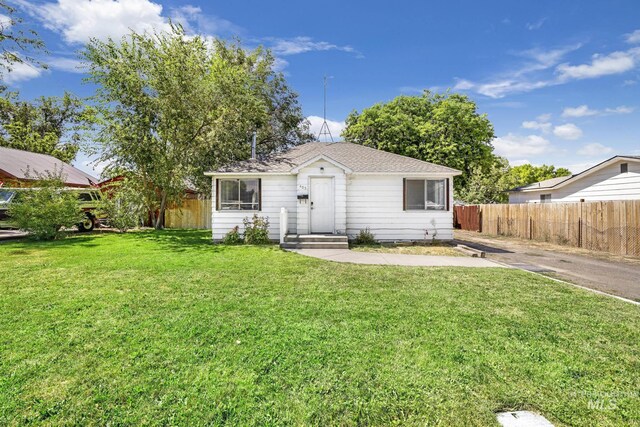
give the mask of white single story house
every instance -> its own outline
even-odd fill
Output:
[[[334,143],[310,142],[266,158],[248,160],[205,174],[212,177],[212,231],[214,241],[219,241],[235,226],[243,227],[243,219],[256,213],[270,219],[269,234],[272,240],[282,240],[283,235],[326,234],[353,237],[367,227],[378,241],[449,240],[453,238],[452,208],[453,204],[453,177],[462,173],[458,170],[356,144],[341,142]],[[280,224],[282,207],[286,209],[286,224]]]
[[[593,201],[618,200],[635,200],[640,199],[640,156],[615,156],[576,175],[554,178],[509,190],[509,203],[539,203]]]

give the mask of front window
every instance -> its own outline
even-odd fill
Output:
[[[414,179],[406,179],[405,184],[405,210],[447,210],[447,179],[434,180]]]
[[[219,210],[260,210],[260,179],[224,179],[220,181],[219,194]]]
[[[543,203],[547,203],[551,202],[551,194],[541,194],[540,197],[540,202]]]

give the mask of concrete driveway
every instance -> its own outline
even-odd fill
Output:
[[[504,266],[490,261],[486,259],[461,256],[442,256],[420,255],[399,254],[372,252],[358,252],[347,249],[291,249],[289,250],[303,255],[331,261],[340,262],[362,264],[389,265],[435,267],[504,267]]]
[[[595,253],[580,249],[565,248],[543,243],[530,243],[524,240],[499,237],[495,238],[477,233],[456,230],[455,235],[457,241],[468,246],[485,251],[487,259],[497,261],[507,265],[541,273],[589,288],[615,295],[636,301],[640,301],[640,259],[626,259],[601,253]]]

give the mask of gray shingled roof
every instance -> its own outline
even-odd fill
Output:
[[[99,182],[96,178],[52,156],[4,147],[0,147],[0,170],[18,179],[34,179],[36,174],[45,174],[47,171],[51,173],[57,172],[61,172],[66,184],[87,186]]]
[[[285,152],[273,155],[263,159],[243,161],[220,169],[211,173],[286,173],[298,166],[318,156],[323,155],[336,162],[342,164],[356,173],[439,173],[460,174],[458,170],[404,156],[383,151],[357,144],[342,142],[333,143],[317,142],[311,142],[293,148]]]
[[[558,177],[538,182],[534,183],[528,185],[515,188],[513,191],[529,190],[550,188],[567,180],[572,178],[575,175],[566,176]]]
[[[513,191],[513,192],[552,188],[561,184],[569,180],[577,180],[589,174],[594,169],[600,166],[611,162],[615,160],[623,160],[627,159],[636,160],[640,160],[640,156],[630,155],[616,155],[585,170],[579,173],[568,176],[554,178],[530,184],[525,186],[517,187],[506,191]]]

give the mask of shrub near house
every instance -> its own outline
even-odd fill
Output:
[[[62,236],[62,229],[72,227],[79,224],[83,224],[87,217],[80,206],[77,193],[64,190],[62,181],[55,179],[46,179],[39,182],[39,187],[19,192],[13,196],[7,212],[12,221],[18,228],[30,232],[35,238],[47,240],[54,239]]]

